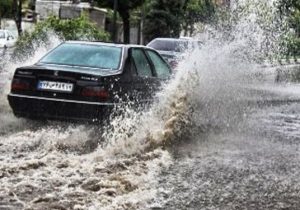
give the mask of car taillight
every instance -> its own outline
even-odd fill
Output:
[[[107,90],[106,90],[102,87],[84,87],[81,92],[82,97],[83,96],[90,97],[97,97],[102,100],[105,100],[109,98],[109,94]]]
[[[13,91],[28,90],[30,89],[30,84],[28,82],[17,79],[13,79],[11,86],[11,90]]]

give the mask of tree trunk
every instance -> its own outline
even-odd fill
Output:
[[[17,21],[18,19],[17,24],[17,26],[19,37],[22,33],[22,0],[19,0],[18,4],[17,15]]]
[[[128,12],[122,14],[120,13],[121,18],[122,16],[123,24],[123,35],[124,43],[130,43],[130,28],[129,13],[126,13]]]
[[[15,22],[17,27],[18,33],[20,36],[22,32],[21,24],[22,20],[22,0],[13,0],[13,13]]]

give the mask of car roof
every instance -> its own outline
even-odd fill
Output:
[[[65,41],[65,43],[83,44],[95,45],[110,46],[118,47],[129,48],[133,47],[140,48],[150,49],[154,50],[151,48],[143,45],[131,44],[115,43],[111,42],[95,41]]]
[[[187,39],[175,38],[167,38],[159,37],[154,39],[151,41],[158,40],[171,41],[184,41]]]

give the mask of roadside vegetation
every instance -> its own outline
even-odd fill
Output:
[[[62,20],[54,16],[50,17],[44,21],[37,23],[34,31],[30,32],[24,32],[17,41],[16,46],[13,57],[17,57],[19,59],[25,59],[33,54],[37,48],[42,47],[47,47],[51,43],[51,39],[55,36],[62,41],[67,40],[72,40],[105,41],[109,41],[110,37],[108,33],[104,31],[97,28],[94,23],[90,22],[84,14],[83,16],[74,19]]]
[[[94,6],[103,7],[108,9],[108,23],[112,23],[115,16],[116,17],[118,26],[122,25],[123,33],[123,39],[125,43],[130,43],[130,27],[134,26],[142,30],[144,37],[143,44],[147,43],[153,39],[159,37],[172,37],[176,38],[181,35],[188,36],[194,36],[196,31],[195,25],[217,25],[218,20],[226,21],[226,11],[230,4],[223,4],[215,3],[222,1],[207,0],[116,0],[93,0]],[[82,17],[70,20],[61,20],[56,17],[51,17],[44,21],[37,23],[34,31],[30,33],[24,32],[18,28],[20,35],[20,39],[18,40],[15,55],[28,55],[41,45],[46,45],[49,41],[49,33],[53,33],[63,40],[77,40],[81,39],[88,40],[99,40],[104,41],[111,40],[115,40],[114,37],[110,37],[107,33],[96,28],[94,24],[89,21],[87,17],[83,16]],[[295,60],[300,58],[300,0],[278,0],[274,2],[278,12],[278,21],[286,24],[287,33],[282,39],[282,52],[277,56],[270,59],[277,60],[285,59],[288,60]],[[21,14],[22,9],[26,8],[34,10],[35,0],[0,0],[0,18],[13,18],[18,26],[20,26]],[[116,13],[114,17],[114,11],[115,2],[117,2]],[[88,0],[81,0],[81,2],[92,2]]]
[[[289,31],[289,32],[285,38],[284,43],[286,47],[286,53],[287,58],[300,58],[300,1],[298,0],[279,0],[278,5],[279,12],[281,21],[282,20],[286,20],[288,25]]]
[[[183,31],[184,36],[190,36],[194,35],[196,23],[205,23],[212,22],[214,18],[215,14],[216,6],[212,0],[187,0],[183,1],[171,0],[167,1],[161,0],[147,0],[144,6],[145,20],[144,33],[146,41],[148,42],[155,38],[160,37],[173,37],[175,38],[180,36]]]
[[[1,27],[1,19],[4,18],[11,18],[13,13],[12,11],[13,5],[13,1],[11,0],[0,0],[0,29]]]
[[[285,55],[287,60],[293,59],[294,60],[300,60],[300,1],[298,0],[281,0],[278,2],[278,6],[280,14],[280,18],[282,19],[286,19],[288,24],[289,32],[283,41],[286,51],[285,50]],[[300,69],[299,67],[295,67],[292,72],[288,72],[290,76],[289,76],[293,82],[300,82]]]
[[[93,2],[95,6],[103,7],[113,11],[114,7],[114,3],[117,2],[116,10],[119,18],[123,25],[124,43],[129,42],[130,30],[131,21],[138,18],[144,21],[144,33],[146,37],[153,38],[160,36],[178,37],[182,31],[186,35],[192,35],[195,31],[194,27],[196,23],[214,23],[216,11],[218,11],[220,7],[229,6],[228,4],[215,4],[220,1],[210,0],[167,0],[112,0],[94,0]],[[287,40],[290,49],[289,54],[300,54],[300,4],[300,0],[277,0],[276,2],[279,13],[281,19],[288,20],[288,24],[291,30],[291,33]],[[34,9],[34,4],[35,0],[0,0],[0,18],[15,18],[16,24],[23,8]],[[88,0],[81,0],[81,2],[91,2]]]
[[[130,41],[130,19],[132,12],[133,11],[138,8],[142,6],[144,2],[144,0],[118,0],[116,9],[118,13],[120,18],[122,19],[123,27],[123,38],[125,43],[129,43]],[[105,7],[110,9],[114,9],[114,5],[115,1],[113,0],[96,0],[96,1],[100,7]]]

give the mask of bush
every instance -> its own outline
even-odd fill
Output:
[[[295,57],[299,57],[300,55],[300,38],[298,37],[294,37],[289,40],[288,41],[287,45],[288,53],[287,51],[288,56]]]
[[[37,48],[41,47],[45,47],[49,46],[53,34],[63,41],[65,40],[69,40],[102,41],[109,41],[110,37],[105,31],[97,29],[95,24],[91,23],[85,15],[81,15],[83,16],[74,19],[62,20],[56,17],[52,16],[45,20],[36,24],[34,31],[30,32],[24,32],[22,36],[17,40],[16,46],[13,57],[22,60],[27,58],[33,55]]]

